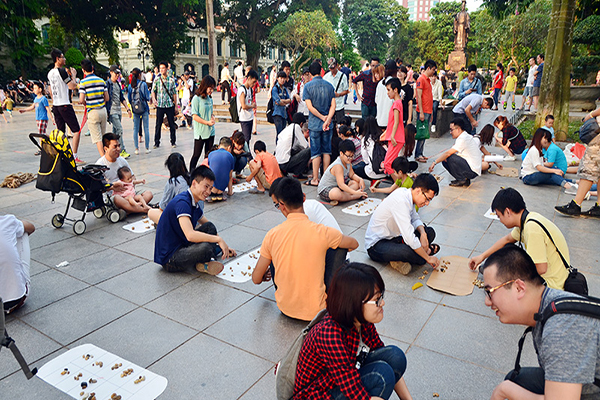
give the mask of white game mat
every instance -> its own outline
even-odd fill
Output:
[[[256,249],[243,255],[239,256],[225,264],[223,271],[216,276],[220,278],[231,282],[240,283],[246,282],[251,279],[252,273],[260,256],[260,248]]]
[[[123,226],[123,229],[136,233],[144,233],[155,229],[155,227],[154,223],[147,218],[143,218],[145,219],[132,223]]]
[[[84,344],[68,351],[52,360],[39,369],[37,376],[49,384],[57,388],[75,399],[88,398],[90,393],[95,393],[95,398],[99,400],[111,399],[113,393],[125,400],[145,400],[157,398],[165,389],[168,383],[167,379],[120,357],[90,344]],[[87,385],[84,389],[82,384]]]
[[[368,216],[372,214],[375,210],[382,200],[375,198],[366,198],[351,206],[345,207],[347,208],[342,209],[342,212],[349,214],[360,216]]]
[[[499,219],[495,212],[492,211],[491,208],[484,214],[484,217],[495,220],[499,220]]]
[[[253,181],[249,183],[248,182],[244,182],[236,184],[232,186],[233,190],[233,193],[238,193],[245,192],[251,189],[252,188],[257,187],[256,183],[253,179]]]

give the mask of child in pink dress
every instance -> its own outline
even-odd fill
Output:
[[[403,123],[403,111],[402,100],[400,96],[401,86],[400,80],[396,78],[391,78],[386,85],[388,97],[394,101],[389,113],[388,122],[386,131],[382,135],[381,140],[388,141],[388,147],[386,155],[383,162],[383,169],[386,174],[390,175],[395,172],[392,167],[392,163],[398,156],[405,143],[405,135]]]
[[[146,183],[145,179],[139,180],[134,180],[130,168],[125,166],[118,169],[117,173],[121,184],[113,188],[114,195],[118,195],[124,198],[129,201],[132,206],[141,205],[147,212],[150,208],[145,201],[141,195],[136,194],[135,189],[135,184],[144,184]]]

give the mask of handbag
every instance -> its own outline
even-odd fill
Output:
[[[415,140],[425,140],[430,138],[429,127],[429,121],[427,120],[422,121],[419,119],[417,119],[416,124],[416,128],[417,132],[415,138]]]

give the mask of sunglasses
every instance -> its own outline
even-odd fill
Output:
[[[497,290],[516,281],[516,279],[513,279],[495,287],[489,288],[484,288],[484,291],[487,297],[487,298],[491,300],[491,295]]]

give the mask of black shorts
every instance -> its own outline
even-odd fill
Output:
[[[56,126],[60,131],[65,132],[66,126],[68,125],[72,132],[75,134],[79,133],[81,129],[73,108],[71,104],[67,105],[55,106],[52,107],[52,112],[55,118]]]

